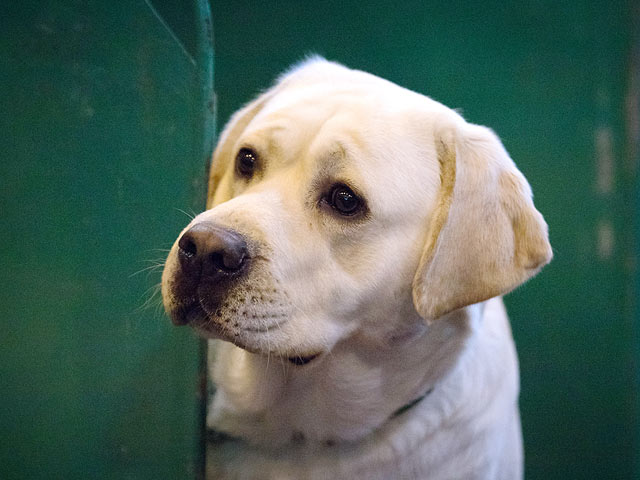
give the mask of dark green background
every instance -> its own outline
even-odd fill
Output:
[[[203,206],[205,167],[213,137],[212,58],[206,2],[55,0],[1,3],[0,10],[0,327],[0,478],[191,479],[201,471],[200,429],[202,421],[200,345],[190,331],[174,328],[155,307],[141,308],[160,278],[156,271],[142,272],[150,260],[160,260],[187,218],[180,210],[197,213]],[[637,176],[639,76],[638,6],[631,1],[431,2],[343,2],[212,1],[219,126],[293,62],[312,52],[376,74],[462,110],[467,120],[493,127],[533,186],[537,205],[548,221],[556,259],[540,275],[507,297],[522,368],[521,403],[526,454],[526,476],[530,479],[640,479],[638,403],[638,252],[640,199]],[[602,164],[610,165],[613,180],[602,187]]]
[[[159,310],[159,296],[152,296],[160,276],[150,265],[163,261],[169,247],[188,218],[179,210],[198,211],[204,206],[205,160],[210,155],[213,133],[210,19],[206,2],[187,2],[170,8],[143,2],[68,1],[3,2],[0,8],[0,130],[2,138],[0,176],[0,479],[192,479],[202,470],[201,439],[202,411],[199,343],[191,331],[174,328]],[[192,26],[181,40],[170,31],[167,22]]]

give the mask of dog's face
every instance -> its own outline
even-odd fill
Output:
[[[532,203],[528,186],[490,130],[468,124],[453,111],[429,99],[372,76],[323,61],[313,61],[283,77],[277,85],[234,115],[222,134],[213,159],[207,210],[193,219],[178,238],[167,259],[162,284],[164,306],[176,324],[190,324],[206,337],[224,339],[252,352],[274,355],[302,364],[330,350],[339,341],[361,331],[381,339],[393,337],[418,319],[432,320],[454,310],[508,291],[535,273],[552,256],[546,238],[546,225]]]

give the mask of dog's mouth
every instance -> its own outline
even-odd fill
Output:
[[[308,364],[320,356],[320,353],[316,353],[308,356],[301,356],[289,357],[288,360],[291,363],[297,366],[303,366]]]
[[[290,356],[279,354],[275,352],[264,352],[259,349],[252,346],[243,338],[246,334],[267,333],[276,328],[257,328],[249,327],[236,331],[226,326],[222,326],[218,322],[211,320],[211,316],[202,305],[200,301],[195,300],[176,310],[171,316],[174,324],[179,325],[188,325],[192,327],[196,333],[202,337],[209,339],[219,339],[228,341],[243,349],[255,354],[276,355],[287,360],[290,364],[300,367],[308,365],[321,356],[322,352],[316,352],[309,354],[298,354]]]
[[[195,299],[169,313],[173,323],[178,326],[187,325],[195,326],[205,322],[207,315],[199,302]]]

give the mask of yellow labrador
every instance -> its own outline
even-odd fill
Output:
[[[211,449],[210,478],[251,479],[514,479],[522,477],[522,446],[518,405],[518,366],[508,320],[500,297],[538,272],[552,258],[545,221],[533,205],[530,187],[492,130],[469,123],[444,105],[374,76],[314,57],[288,72],[273,87],[234,115],[223,132],[213,158],[207,208],[181,232],[166,261],[162,286],[165,308],[176,324],[188,324],[210,340],[210,370],[217,389],[208,413],[208,425],[226,437]]]

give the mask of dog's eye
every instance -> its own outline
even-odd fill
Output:
[[[252,149],[246,148],[241,148],[236,157],[236,171],[238,175],[247,178],[251,178],[253,175],[257,167],[257,155]]]
[[[339,184],[333,187],[328,198],[330,206],[333,208],[339,213],[344,216],[351,216],[357,214],[361,210],[363,203],[359,197],[348,187],[341,184]]]

